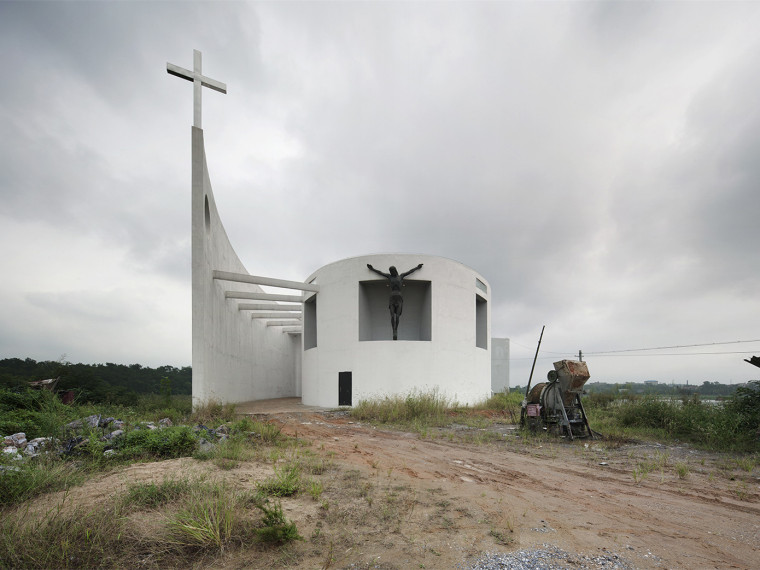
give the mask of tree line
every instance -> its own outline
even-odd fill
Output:
[[[621,383],[589,382],[584,387],[584,391],[590,394],[594,393],[623,395],[630,394],[668,396],[686,396],[697,394],[702,398],[726,398],[732,396],[741,384],[723,384],[719,382],[705,381],[701,384],[670,384],[664,383],[650,384],[635,382]],[[525,387],[515,386],[510,391],[525,391]]]
[[[27,388],[30,381],[58,378],[57,391],[73,391],[77,401],[122,404],[132,404],[138,394],[191,394],[192,384],[192,370],[190,366],[179,368],[168,365],[153,368],[135,364],[126,365],[113,363],[97,364],[70,363],[62,359],[57,361],[36,361],[30,358],[9,358],[0,360],[0,387],[18,390]]]

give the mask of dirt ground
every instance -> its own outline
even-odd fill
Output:
[[[723,454],[703,452],[686,447],[631,444],[612,448],[603,441],[523,440],[513,426],[495,426],[504,441],[480,444],[465,441],[445,429],[422,440],[418,435],[375,428],[354,422],[344,413],[279,412],[269,416],[282,424],[284,431],[323,446],[339,461],[378,478],[411,485],[420,496],[435,494],[433,504],[450,502],[450,517],[441,516],[440,525],[419,530],[418,545],[427,544],[441,555],[427,567],[453,567],[465,557],[482,551],[511,550],[553,544],[569,552],[595,555],[604,551],[616,553],[637,568],[760,568],[760,477],[757,468],[748,473]],[[665,464],[637,480],[633,472],[641,462],[658,462]],[[403,552],[376,552],[381,560],[405,567]],[[682,479],[676,471],[676,465],[687,465],[688,473]],[[504,536],[504,545],[493,534]],[[470,516],[456,509],[468,509]]]
[[[244,413],[278,423],[284,432],[305,441],[304,447],[333,465],[320,476],[324,490],[318,499],[306,493],[282,501],[286,516],[294,521],[304,540],[275,551],[236,551],[203,563],[204,567],[237,568],[297,567],[302,568],[465,568],[482,553],[512,551],[554,545],[577,557],[566,562],[569,568],[583,567],[583,557],[616,556],[622,568],[760,568],[760,470],[737,457],[699,451],[686,447],[553,439],[521,436],[514,426],[499,423],[486,430],[461,426],[429,431],[426,436],[377,428],[353,421],[347,412],[309,409],[287,400],[238,407]],[[70,491],[70,500],[79,502],[113,494],[129,482],[162,478],[172,473],[213,472],[246,488],[274,472],[271,462],[245,462],[231,470],[220,470],[209,463],[186,459],[134,465]]]

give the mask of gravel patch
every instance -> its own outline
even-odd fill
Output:
[[[522,550],[509,553],[485,553],[470,566],[462,567],[468,570],[495,570],[499,569],[520,570],[553,570],[576,569],[610,569],[631,570],[635,567],[613,553],[592,556],[571,554],[551,545],[544,544],[540,549]]]

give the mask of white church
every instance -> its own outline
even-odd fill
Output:
[[[251,275],[240,261],[227,236],[216,207],[205,156],[204,134],[201,125],[201,91],[204,86],[226,94],[226,86],[201,74],[201,53],[195,50],[193,71],[167,63],[167,73],[194,82],[194,123],[192,130],[192,388],[194,404],[215,400],[234,403],[299,396],[303,404],[327,407],[350,406],[364,399],[432,390],[461,404],[473,404],[509,387],[509,340],[491,338],[491,287],[483,276],[459,262],[437,256],[401,253],[375,254],[340,260],[316,270],[302,282]],[[392,266],[409,273],[398,292],[387,274]],[[403,311],[394,328],[391,322],[392,308],[403,301]],[[261,286],[283,291],[279,293],[265,292]]]

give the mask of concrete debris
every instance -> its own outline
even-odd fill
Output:
[[[103,435],[98,438],[101,442],[114,442],[107,445],[104,455],[111,456],[118,454],[116,450],[110,449],[111,445],[118,447],[114,441],[126,433],[126,423],[122,420],[111,417],[104,417],[99,414],[94,414],[83,419],[70,422],[60,428],[64,436],[61,440],[50,437],[41,437],[27,441],[25,432],[20,432],[7,436],[1,436],[3,453],[6,457],[18,460],[35,458],[42,453],[55,452],[62,456],[80,452],[91,442],[85,435],[92,434],[86,430],[98,428],[103,429]],[[209,452],[215,448],[217,443],[229,439],[230,427],[224,424],[214,429],[199,424],[193,427],[193,431],[200,436],[199,449],[203,452]],[[160,420],[157,425],[152,422],[136,425],[131,428],[137,430],[141,429],[156,430],[173,426],[171,419],[167,417]]]
[[[125,433],[123,429],[119,429],[107,434],[101,438],[101,441],[108,441],[120,436],[124,434]]]
[[[84,420],[90,428],[94,428],[99,426],[100,421],[101,417],[99,414],[95,414],[87,417]]]

